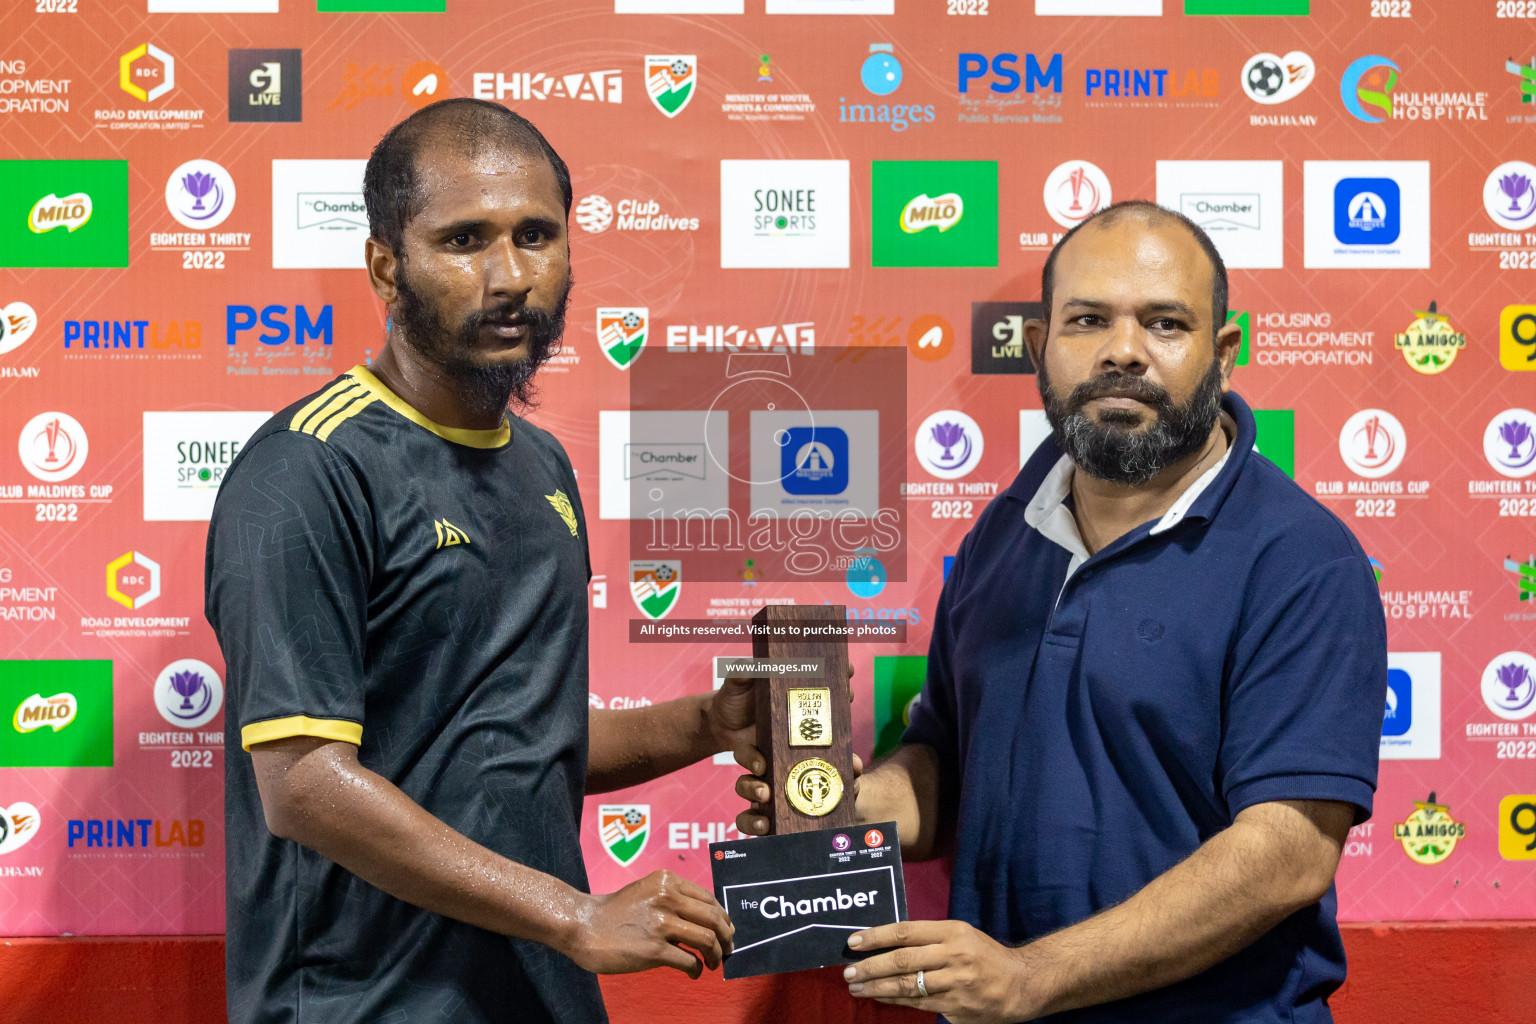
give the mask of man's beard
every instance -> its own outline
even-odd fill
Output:
[[[411,285],[402,262],[397,271],[395,284],[399,296],[395,313],[407,342],[429,360],[439,366],[461,387],[472,405],[485,408],[503,408],[515,403],[520,409],[534,406],[537,396],[534,379],[540,367],[559,351],[573,279],[569,279],[553,311],[525,305],[508,304],[490,310],[482,309],[466,317],[456,328],[450,328]],[[514,362],[486,362],[481,356],[480,331],[483,325],[526,324],[526,357]]]
[[[1176,406],[1165,389],[1143,377],[1120,373],[1105,373],[1078,384],[1064,402],[1053,390],[1043,363],[1036,372],[1044,407],[1058,445],[1079,469],[1098,479],[1135,486],[1145,483],[1170,466],[1199,451],[1208,439],[1219,417],[1222,395],[1222,363],[1216,359],[1187,402]],[[1148,403],[1157,415],[1150,426],[1139,426],[1144,415],[1133,410],[1101,409],[1097,422],[1083,410],[1088,401],[1110,395],[1129,397]]]

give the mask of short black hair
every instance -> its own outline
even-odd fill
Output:
[[[1042,271],[1041,290],[1045,319],[1049,324],[1053,306],[1054,274],[1056,261],[1063,248],[1079,231],[1090,225],[1108,227],[1129,215],[1141,216],[1152,224],[1171,219],[1185,227],[1195,239],[1211,263],[1213,271],[1212,304],[1212,331],[1213,335],[1225,325],[1228,312],[1228,277],[1224,262],[1208,234],[1197,224],[1183,214],[1147,200],[1127,200],[1112,205],[1092,215],[1072,228],[1055,245],[1046,260]]]
[[[500,145],[512,150],[537,153],[549,161],[561,191],[566,215],[570,213],[573,195],[568,166],[530,121],[499,103],[463,97],[439,101],[424,107],[391,128],[376,145],[365,168],[363,189],[371,234],[386,243],[398,256],[405,228],[427,203],[421,192],[416,158],[430,143],[447,142],[474,150],[486,144]]]

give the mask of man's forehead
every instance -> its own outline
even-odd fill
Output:
[[[1059,253],[1055,273],[1054,292],[1064,297],[1079,293],[1071,284],[1081,282],[1123,290],[1156,280],[1161,290],[1171,288],[1202,292],[1210,289],[1215,269],[1197,240],[1174,219],[1126,216],[1104,226],[1093,222],[1081,229]]]
[[[441,210],[445,207],[471,205],[484,208],[552,204],[563,207],[559,184],[549,160],[541,154],[498,145],[481,145],[472,150],[467,147],[443,147],[422,156],[418,172],[424,213]]]

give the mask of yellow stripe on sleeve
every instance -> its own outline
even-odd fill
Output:
[[[256,722],[244,727],[241,732],[242,749],[249,751],[253,745],[298,736],[311,736],[360,745],[362,737],[362,724],[346,720],[322,719],[299,715]]]

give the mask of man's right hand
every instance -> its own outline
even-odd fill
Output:
[[[697,980],[705,966],[714,971],[721,963],[724,950],[730,950],[735,930],[723,909],[708,890],[667,870],[653,872],[612,894],[592,896],[582,913],[569,948],[561,950],[581,967],[598,974],[630,973],[661,966],[673,967]]]

